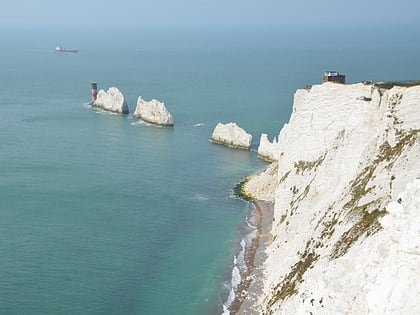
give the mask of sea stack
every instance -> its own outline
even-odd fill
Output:
[[[166,108],[164,103],[154,99],[150,101],[145,101],[140,95],[137,102],[136,110],[135,110],[133,117],[141,119],[146,122],[157,125],[162,126],[173,126],[174,122],[173,118],[170,112]]]
[[[273,139],[273,142],[269,142],[268,135],[263,133],[260,139],[260,143],[258,149],[258,157],[265,160],[270,161],[277,161],[279,153],[281,148],[279,144],[278,143],[276,138]]]
[[[213,132],[210,140],[213,142],[225,145],[233,148],[248,149],[250,148],[252,139],[252,135],[247,133],[244,129],[240,128],[236,123],[232,122],[226,124],[220,123],[217,124]]]
[[[105,92],[102,88],[98,93],[95,100],[93,101],[92,106],[105,110],[118,113],[125,114],[129,114],[129,109],[127,104],[123,95],[119,90],[119,89],[115,87],[111,87]]]

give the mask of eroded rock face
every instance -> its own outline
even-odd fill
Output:
[[[210,140],[213,142],[226,145],[234,148],[249,149],[251,145],[252,135],[247,133],[244,129],[240,128],[235,122],[231,122],[226,124],[220,123],[217,124],[213,132]]]
[[[413,282],[413,277],[399,260],[397,268],[387,252],[392,244],[403,246],[394,253],[406,251],[410,266],[418,270],[420,263],[418,254],[409,255],[408,251],[420,247],[419,237],[401,238],[403,233],[388,232],[386,227],[393,224],[387,213],[399,207],[386,208],[390,202],[399,200],[398,195],[406,189],[406,185],[420,176],[420,87],[397,87],[387,90],[370,85],[357,84],[349,85],[326,83],[295,92],[293,111],[289,123],[282,128],[279,137],[278,169],[276,178],[271,179],[276,183],[274,219],[272,232],[274,241],[266,251],[268,257],[265,263],[265,279],[259,307],[262,313],[285,314],[367,314],[391,314],[404,305],[406,314],[419,313],[419,306],[414,302],[419,295],[419,279]],[[405,230],[400,222],[415,222],[418,211],[406,211],[403,204],[401,210],[411,218],[395,221],[397,230]],[[389,283],[386,270],[387,266],[394,266],[388,271],[404,282]],[[262,194],[251,182],[246,187],[252,195]],[[387,296],[378,288],[386,284],[393,296]],[[407,188],[418,193],[418,188]],[[388,237],[397,238],[391,242]]]
[[[270,161],[277,161],[281,148],[275,137],[271,143],[268,138],[268,135],[263,133],[260,139],[260,143],[258,149],[258,157]]]
[[[256,199],[265,201],[270,203],[274,203],[278,182],[277,178],[278,166],[277,162],[273,162],[268,166],[266,170],[252,177],[245,185],[244,190],[249,193]]]
[[[159,101],[155,99],[148,101],[143,100],[141,96],[138,99],[136,109],[133,115],[133,117],[141,119],[146,122],[162,126],[173,126],[174,122],[173,118],[170,112],[166,108],[164,103]]]
[[[106,91],[102,90],[102,89],[98,92],[96,100],[92,104],[93,107],[97,107],[109,111],[124,114],[128,114],[129,110],[128,106],[123,95],[119,90],[119,89],[115,87],[111,87]]]

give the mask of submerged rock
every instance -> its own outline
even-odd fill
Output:
[[[97,107],[108,111],[125,114],[129,114],[129,109],[127,104],[123,95],[119,90],[119,89],[115,87],[111,87],[106,92],[102,89],[98,92],[96,100],[92,104],[93,107]]]
[[[159,101],[155,99],[148,101],[143,100],[141,96],[139,96],[137,103],[136,109],[133,115],[133,117],[141,119],[146,122],[162,126],[173,126],[174,124],[173,118],[170,112],[166,108],[164,103]]]
[[[251,145],[252,135],[247,133],[244,129],[240,128],[236,123],[232,122],[227,124],[218,123],[213,132],[211,137],[211,141],[217,143],[226,145],[230,147],[236,148],[249,149]]]

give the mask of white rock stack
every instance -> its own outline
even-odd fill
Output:
[[[260,143],[258,149],[258,157],[270,161],[277,161],[279,155],[281,150],[279,143],[278,143],[276,138],[273,139],[273,142],[270,142],[267,134],[262,134],[260,139]]]
[[[247,133],[244,129],[240,128],[236,123],[232,122],[226,124],[220,123],[217,124],[213,132],[210,141],[221,144],[234,148],[249,149],[251,145],[252,135]]]
[[[155,99],[148,101],[143,100],[141,96],[139,96],[136,108],[133,117],[141,119],[146,122],[162,126],[174,126],[174,121],[172,116],[165,106],[165,104]]]
[[[119,89],[115,87],[111,87],[106,92],[102,89],[98,92],[96,100],[92,104],[93,107],[97,107],[109,111],[124,114],[128,114],[129,110],[128,106],[123,95],[119,90]]]

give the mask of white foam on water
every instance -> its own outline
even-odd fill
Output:
[[[232,304],[234,302],[237,291],[242,279],[241,274],[247,271],[247,267],[245,258],[246,252],[250,246],[253,238],[256,232],[254,227],[251,232],[246,234],[240,241],[240,247],[239,251],[237,255],[233,257],[233,262],[232,275],[229,294],[223,306],[223,314],[229,314],[229,308]]]
[[[245,260],[245,256],[247,241],[244,239],[247,237],[245,237],[241,239],[240,246],[240,250],[237,257],[235,264],[239,269],[241,272],[245,272],[247,269]]]
[[[249,216],[246,217],[245,222],[243,234],[245,235],[241,239],[240,243],[240,247],[237,253],[233,258],[232,278],[230,284],[229,294],[226,300],[223,304],[223,315],[230,314],[229,309],[232,304],[235,300],[236,295],[237,291],[242,279],[241,274],[245,273],[248,269],[246,262],[246,253],[252,244],[253,239],[257,232],[258,228],[254,225],[257,218],[256,214],[254,209]]]
[[[200,201],[204,201],[209,199],[209,198],[201,194],[196,194],[189,199],[191,199]]]
[[[88,107],[89,107],[98,114],[103,115],[122,115],[119,113],[117,113],[105,110],[98,107],[91,106],[90,103],[85,103],[87,108]]]
[[[249,228],[256,230],[257,228],[253,223],[255,222],[251,222],[249,218],[247,216],[245,222]]]
[[[142,120],[138,120],[129,124],[133,125],[131,126],[140,127],[144,127],[153,126],[153,125]]]
[[[241,283],[241,278],[240,271],[237,265],[237,258],[238,257],[234,256],[233,263],[234,265],[232,271],[232,277],[230,291],[225,303],[223,305],[223,314],[229,314],[229,307],[231,306],[235,299],[236,292],[240,283]]]

